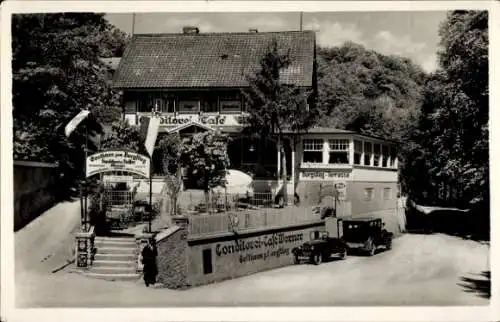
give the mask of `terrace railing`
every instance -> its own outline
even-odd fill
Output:
[[[189,215],[189,224],[188,231],[191,236],[195,236],[224,233],[239,232],[247,230],[280,227],[310,222],[321,221],[321,213],[310,211],[296,207],[288,207],[280,209],[261,209],[235,212],[231,211],[223,213],[208,215]]]

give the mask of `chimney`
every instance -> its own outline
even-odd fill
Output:
[[[183,33],[186,34],[199,34],[199,28],[194,26],[186,26],[184,27],[183,28]]]
[[[249,33],[258,33],[258,29],[252,28],[253,29],[249,29]]]

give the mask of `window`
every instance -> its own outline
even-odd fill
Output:
[[[216,93],[211,92],[207,92],[202,95],[201,110],[206,113],[216,113],[219,111],[218,104],[218,97]]]
[[[370,142],[365,142],[364,145],[364,165],[368,165],[369,166],[373,164],[371,164],[372,150],[372,143]]]
[[[329,164],[349,164],[349,140],[345,139],[335,139],[333,140],[329,140]]]
[[[383,199],[386,200],[390,200],[392,197],[392,189],[390,188],[384,188],[383,191]]]
[[[210,274],[213,272],[212,261],[212,253],[211,249],[204,249],[202,254],[203,260],[203,268],[204,274]]]
[[[241,98],[239,93],[237,92],[228,92],[220,95],[219,96],[219,104],[221,113],[240,113],[241,111]]]
[[[364,200],[367,201],[371,201],[373,198],[374,190],[375,189],[371,187],[369,188],[365,188],[364,191]]]
[[[390,166],[391,168],[395,168],[396,167],[397,153],[396,147],[392,146],[390,149]]]
[[[165,97],[161,99],[161,105],[158,106],[158,111],[164,113],[174,113],[175,111],[175,98],[173,97]]]
[[[389,147],[387,145],[383,145],[382,148],[382,167],[389,167]]]
[[[218,111],[217,100],[216,96],[214,100],[214,98],[207,98],[203,101],[202,106],[202,111],[206,113],[217,113]]]
[[[303,142],[303,162],[320,163],[324,162],[323,161],[323,140],[321,139],[304,139]]]
[[[379,144],[374,144],[374,163],[373,165],[378,167],[379,166],[380,166],[381,147],[381,145]]]
[[[153,99],[154,99],[153,95],[146,93],[140,93],[138,98],[137,101],[137,108],[138,112],[151,112],[153,108],[154,104]]]
[[[197,114],[200,110],[200,101],[198,100],[179,100],[178,109],[179,113],[192,113]]]
[[[363,146],[362,142],[360,141],[355,140],[354,143],[354,164],[359,165],[361,165],[362,160]]]

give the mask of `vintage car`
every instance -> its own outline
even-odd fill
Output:
[[[350,250],[360,250],[371,256],[375,254],[376,250],[382,247],[388,250],[391,249],[392,245],[393,234],[384,228],[385,225],[380,218],[368,217],[362,217],[354,218],[343,218],[343,238]]]
[[[340,259],[344,259],[347,254],[347,247],[345,242],[340,238],[330,237],[327,231],[312,231],[310,240],[297,247],[292,250],[292,254],[294,255],[294,263],[297,264],[303,260],[308,261],[313,264],[318,265],[334,256],[338,257]]]

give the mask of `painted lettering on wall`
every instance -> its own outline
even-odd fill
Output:
[[[302,173],[302,177],[306,179],[322,179],[320,180],[329,179],[346,179],[350,177],[350,172],[343,172],[323,171],[303,171]]]
[[[240,263],[248,262],[258,260],[265,260],[271,257],[275,257],[279,258],[280,256],[289,255],[290,251],[286,244],[297,242],[303,240],[303,233],[290,234],[278,233],[267,236],[262,236],[248,240],[241,240],[226,244],[217,244],[215,248],[215,252],[218,257],[233,254],[240,254],[239,259]]]
[[[150,159],[143,155],[132,152],[124,151],[108,151],[104,152],[101,152],[88,156],[86,162],[86,173],[87,177],[100,173],[116,171],[130,172],[145,177],[149,177],[150,163]]]
[[[160,125],[180,125],[196,121],[203,124],[212,125],[226,125],[227,117],[223,115],[207,115],[195,116],[189,115],[191,116],[164,116],[160,117]]]

